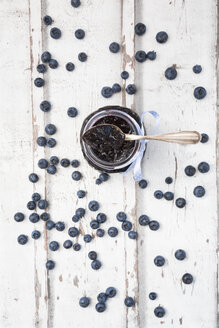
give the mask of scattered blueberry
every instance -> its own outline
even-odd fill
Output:
[[[79,181],[82,177],[81,173],[78,171],[74,171],[72,174],[72,179],[76,181]]]
[[[45,212],[40,215],[40,219],[44,221],[48,221],[50,218],[50,217],[49,213]]]
[[[99,179],[104,182],[108,180],[110,177],[110,175],[109,174],[104,172],[105,173],[101,173],[99,176]]]
[[[67,114],[68,116],[72,118],[76,117],[78,114],[78,110],[74,107],[70,107],[69,109],[68,107]]]
[[[138,184],[141,189],[145,189],[146,188],[148,184],[146,180],[145,179],[141,179],[143,180],[140,180]]]
[[[195,98],[201,100],[199,99],[203,99],[206,95],[207,93],[205,88],[200,86],[198,88],[197,86],[194,90],[194,96]]]
[[[45,137],[41,136],[37,138],[37,143],[38,145],[43,147],[44,146],[46,145],[47,141]]]
[[[75,69],[75,65],[71,62],[68,62],[65,67],[66,67],[66,70],[69,71],[73,71]]]
[[[78,60],[82,62],[83,62],[87,61],[87,54],[84,52],[82,52],[78,54]]]
[[[45,82],[42,78],[36,78],[34,81],[34,83],[36,87],[40,87],[44,86]]]
[[[129,74],[127,71],[123,71],[121,74],[121,78],[126,80],[127,78],[128,80]]]
[[[79,251],[81,249],[81,245],[79,243],[75,243],[74,245],[73,243],[73,248],[75,251]]]
[[[49,138],[47,141],[47,145],[50,149],[51,148],[55,147],[56,143],[56,140],[53,138]]]
[[[17,212],[14,216],[14,220],[17,222],[22,222],[24,219],[24,214],[20,212]]]
[[[51,124],[47,124],[45,128],[45,132],[49,135],[54,135],[56,133],[56,129],[55,125]]]
[[[80,218],[84,217],[85,213],[85,209],[83,208],[79,208],[75,210],[77,211],[75,212],[77,216],[81,217]]]
[[[142,50],[140,50],[136,52],[135,57],[136,61],[141,62],[139,63],[144,63],[142,62],[146,61],[147,57],[146,52]]]
[[[97,228],[96,235],[99,237],[103,237],[105,233],[105,231],[104,230],[99,228],[98,230]]]
[[[171,177],[167,177],[165,180],[165,183],[170,184],[174,181],[173,180]]]
[[[29,238],[25,235],[22,234],[18,236],[17,240],[19,244],[24,245],[27,243],[28,239]]]
[[[116,42],[112,42],[109,46],[109,50],[113,53],[115,53],[119,52],[120,48],[120,45]]]
[[[114,83],[116,84],[113,84],[112,89],[113,93],[117,93],[121,91],[121,87],[118,83]]]
[[[202,70],[202,69],[201,65],[197,65],[193,66],[193,71],[195,74],[199,74]]]
[[[180,198],[176,199],[175,203],[178,208],[183,208],[186,204],[186,200],[183,198]]]
[[[45,100],[46,101],[42,101],[40,104],[40,108],[43,112],[47,112],[50,111],[51,107],[51,103],[50,102]]]
[[[73,214],[72,221],[76,223],[77,222],[80,220],[80,216],[79,216],[75,214],[74,216]]]
[[[79,165],[80,164],[78,160],[72,160],[71,162],[71,166],[75,168],[77,168]]]
[[[181,261],[185,259],[186,257],[186,252],[184,250],[180,249],[178,249],[177,251],[176,249],[175,256],[176,259]]]
[[[150,222],[150,220],[148,216],[146,215],[141,215],[138,220],[140,225],[143,226],[145,226],[149,224]]]
[[[78,198],[84,198],[86,194],[87,193],[83,190],[78,190],[77,193]]]
[[[201,135],[201,140],[200,141],[201,143],[205,143],[208,142],[209,138],[209,136],[207,134],[203,133]]]
[[[93,229],[98,229],[99,227],[99,222],[96,220],[92,220],[90,223],[90,227]]]
[[[92,269],[97,270],[99,270],[102,264],[101,263],[99,260],[93,260],[91,263],[91,265]]]
[[[154,313],[156,317],[161,318],[165,315],[165,311],[163,307],[158,306],[158,308],[157,306],[154,310]]]
[[[88,254],[89,259],[92,260],[96,260],[97,258],[97,253],[94,251],[90,251]]]
[[[105,303],[107,301],[107,297],[106,293],[102,293],[104,292],[100,293],[97,295],[97,299],[99,303]]]
[[[126,213],[121,211],[122,212],[118,212],[116,216],[116,217],[119,222],[123,222],[126,221],[127,217]]]
[[[98,211],[99,207],[99,203],[97,201],[93,200],[89,202],[88,207],[90,211]]]
[[[96,220],[100,223],[104,223],[105,222],[107,218],[105,214],[103,213],[98,213],[96,217]]]
[[[147,54],[147,58],[150,60],[155,60],[156,58],[156,52],[154,51],[149,51]]]
[[[138,233],[137,232],[132,230],[133,231],[129,231],[128,233],[128,237],[131,239],[137,239],[138,235]]]
[[[204,187],[200,186],[198,186],[194,188],[193,194],[197,197],[199,198],[204,196],[205,195],[205,191]]]
[[[65,229],[65,225],[64,222],[58,221],[55,225],[56,230],[59,231],[63,231]]]
[[[150,300],[155,300],[157,298],[157,294],[154,292],[150,292],[149,295],[148,295]]]
[[[163,192],[159,190],[158,190],[154,192],[154,197],[157,199],[162,199],[163,197]]]
[[[27,204],[27,208],[30,210],[34,210],[36,208],[36,204],[35,201],[29,201]]]
[[[113,94],[113,92],[112,88],[111,88],[107,86],[106,86],[104,87],[103,87],[101,91],[101,95],[105,98],[110,98]]]
[[[55,241],[53,241],[49,243],[49,249],[52,251],[57,251],[59,248],[59,243]]]
[[[153,220],[149,222],[149,226],[150,230],[155,231],[157,231],[159,229],[160,225],[158,221],[154,220]]]
[[[82,297],[81,299],[80,297],[79,304],[80,306],[84,308],[87,308],[85,307],[89,306],[90,302],[90,299],[87,297]]]
[[[161,43],[165,43],[168,39],[168,34],[166,32],[162,31],[157,33],[156,38],[157,42],[163,44]]]
[[[132,228],[132,223],[129,221],[127,220],[123,222],[122,225],[122,229],[125,231],[130,231]]]
[[[44,169],[48,167],[48,161],[45,159],[40,159],[38,162],[38,167],[42,169]]]
[[[71,240],[67,240],[63,243],[63,247],[66,249],[67,249],[71,248],[73,244]]]
[[[37,223],[40,219],[39,215],[36,213],[32,213],[29,217],[30,222],[35,223]]]
[[[38,205],[39,208],[42,209],[46,209],[48,206],[48,202],[45,200],[41,200],[43,199],[39,200]]]
[[[130,95],[132,95],[136,93],[137,92],[137,88],[136,88],[135,84],[129,84],[126,88],[126,92]]]
[[[109,297],[110,298],[115,297],[115,296],[117,293],[116,289],[113,287],[109,287],[105,290],[107,291],[105,292],[108,298]]]
[[[108,230],[108,235],[111,237],[116,237],[118,234],[118,229],[115,227],[110,227]]]
[[[55,262],[51,260],[48,260],[46,263],[46,267],[49,271],[50,270],[54,269],[55,265]]]
[[[193,281],[193,276],[189,273],[185,273],[182,278],[183,283],[187,284],[191,284]]]
[[[71,0],[71,4],[74,8],[78,8],[81,4],[80,0]]]
[[[176,78],[177,74],[177,72],[175,68],[174,67],[170,67],[168,68],[167,68],[165,72],[165,76],[168,80],[172,80]]]
[[[97,303],[95,307],[96,311],[100,313],[104,312],[106,308],[106,307],[105,303]]]
[[[135,303],[135,302],[133,298],[128,296],[128,297],[125,298],[124,303],[127,307],[132,307]]]
[[[43,63],[48,63],[49,62],[51,58],[51,54],[47,51],[43,52],[43,54],[41,55],[41,59]]]
[[[40,73],[45,73],[46,71],[46,66],[44,64],[41,64],[37,65],[37,71]]]
[[[48,15],[47,15],[43,17],[43,21],[45,25],[51,25],[52,23],[52,18]]]
[[[36,183],[39,179],[38,175],[34,173],[31,173],[29,176],[29,181],[33,183]]]
[[[39,193],[35,193],[32,195],[32,199],[34,202],[38,202],[41,198],[40,194]]]
[[[68,229],[68,233],[70,237],[75,237],[79,235],[79,230],[75,227],[71,227]]]
[[[49,67],[52,69],[56,69],[59,65],[57,60],[53,59],[52,58],[49,62]]]
[[[85,31],[81,29],[77,29],[75,32],[75,37],[78,39],[83,39],[85,36]]]
[[[159,267],[163,266],[165,264],[165,260],[163,256],[156,256],[154,260],[154,264]]]
[[[135,26],[135,33],[140,36],[144,34],[146,32],[146,28],[145,24],[141,23],[137,23]]]
[[[47,173],[53,175],[55,174],[57,170],[55,165],[49,165],[47,169]]]
[[[190,165],[189,165],[184,169],[186,170],[184,170],[186,175],[189,176],[195,176],[193,175],[197,172],[196,171],[195,167],[194,167]]]
[[[83,238],[86,243],[87,243],[91,242],[92,238],[93,237],[89,234],[85,234]]]
[[[47,230],[51,230],[55,227],[55,223],[51,220],[48,220],[46,223],[46,228]]]
[[[70,161],[66,158],[65,158],[61,160],[60,163],[62,167],[66,167],[65,168],[70,166]]]
[[[200,173],[207,173],[210,169],[210,168],[209,164],[205,162],[201,162],[198,166],[198,169]]]
[[[173,200],[174,196],[175,195],[171,192],[167,192],[165,193],[164,194],[164,198],[169,201],[172,200]]]
[[[98,177],[95,182],[97,185],[100,185],[102,182]]]
[[[37,239],[39,239],[41,235],[40,231],[36,230],[34,230],[31,235],[32,238],[36,240]]]
[[[61,30],[59,28],[55,27],[51,29],[50,32],[50,36],[54,39],[59,39],[61,36]]]

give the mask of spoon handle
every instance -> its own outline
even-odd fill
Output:
[[[184,144],[194,144],[199,142],[200,140],[200,134],[196,131],[182,131],[180,132],[168,133],[160,135],[144,136],[137,135],[133,135],[129,134],[125,135],[125,140],[155,140],[169,142]]]

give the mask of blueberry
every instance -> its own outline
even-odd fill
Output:
[[[40,159],[38,162],[38,167],[42,169],[44,169],[48,167],[48,161],[45,159]]]
[[[80,0],[71,0],[71,4],[74,8],[78,8],[81,4]]]
[[[137,232],[132,230],[133,231],[129,231],[128,233],[128,237],[131,239],[137,239],[138,235]]]
[[[173,180],[171,177],[167,177],[165,180],[165,183],[170,184],[174,181]]]
[[[156,38],[157,42],[163,44],[161,43],[165,43],[168,39],[168,34],[166,32],[162,31],[157,33]]]
[[[108,180],[110,177],[111,176],[107,173],[102,173],[99,175],[99,179],[104,182]]]
[[[185,273],[182,278],[183,283],[187,284],[191,284],[193,281],[193,276],[189,273]]]
[[[29,176],[29,181],[33,183],[36,183],[39,179],[38,175],[34,173],[31,173]]]
[[[146,188],[148,184],[146,180],[145,179],[141,179],[143,180],[140,180],[138,184],[141,189],[145,189]]]
[[[135,26],[135,33],[140,36],[144,34],[146,31],[146,26],[142,23],[137,23]]]
[[[70,166],[70,161],[66,158],[62,159],[60,162],[61,166],[65,167],[65,168]]]
[[[77,193],[78,198],[84,198],[86,194],[87,193],[83,190],[78,190]]]
[[[57,165],[59,162],[59,160],[57,156],[54,156],[50,157],[50,164],[55,165]]]
[[[37,138],[37,143],[38,145],[43,147],[44,146],[46,145],[47,141],[45,137],[41,136]]]
[[[84,52],[82,52],[78,54],[78,60],[82,62],[83,62],[87,61],[87,54]]]
[[[88,258],[91,260],[96,260],[97,258],[97,253],[94,251],[90,251],[88,254]]]
[[[77,211],[75,212],[77,216],[81,217],[80,218],[84,217],[85,213],[85,209],[83,208],[79,208],[75,210]]]
[[[202,70],[202,69],[201,65],[197,65],[193,66],[193,71],[195,74],[199,74]]]
[[[43,54],[41,55],[41,59],[43,63],[48,63],[49,62],[51,58],[51,54],[47,51],[43,52]]]
[[[46,223],[46,228],[47,230],[51,230],[55,227],[55,223],[51,220],[48,220]]]
[[[184,250],[180,249],[178,249],[177,251],[176,249],[175,256],[176,259],[181,261],[185,259],[186,257],[186,252]]]
[[[56,133],[56,129],[55,125],[51,124],[47,124],[45,128],[45,132],[49,135],[54,135]]]
[[[85,36],[85,31],[81,29],[77,29],[75,32],[75,37],[78,39],[83,39]]]
[[[92,269],[97,270],[99,270],[102,265],[100,261],[98,260],[93,260],[91,263],[91,265]]]
[[[153,292],[150,292],[149,295],[148,295],[150,300],[155,300],[157,297],[157,293]]]
[[[50,218],[50,217],[49,213],[45,212],[40,215],[40,219],[44,221],[48,221]]]
[[[163,266],[165,264],[165,260],[163,256],[156,256],[154,259],[154,264],[159,267]]]
[[[209,164],[205,162],[201,162],[198,166],[198,169],[200,173],[207,173],[210,169],[210,168]]]
[[[158,221],[154,220],[153,220],[149,222],[149,226],[150,230],[155,231],[157,231],[159,229],[160,225]]]
[[[193,194],[197,197],[199,198],[204,196],[205,195],[205,191],[204,187],[200,186],[198,186],[194,188]]]
[[[127,307],[131,307],[134,306],[135,302],[133,298],[128,296],[128,297],[125,298],[124,303]]]
[[[51,148],[55,147],[56,143],[56,140],[53,138],[49,138],[47,141],[47,145],[50,149]]]
[[[36,78],[34,81],[35,86],[38,87],[43,87],[45,83],[45,81],[41,78]]]
[[[105,303],[107,301],[107,297],[106,293],[101,292],[101,294],[100,292],[97,296],[97,299],[99,303]]]
[[[97,185],[100,185],[102,182],[98,177],[95,182]]]
[[[57,60],[53,59],[52,58],[49,62],[49,67],[52,69],[56,69],[59,65]]]
[[[165,76],[168,80],[172,80],[176,78],[177,74],[177,72],[175,68],[174,67],[170,67],[168,68],[167,68],[165,72]]]
[[[85,234],[83,238],[85,243],[87,243],[91,242],[92,238],[93,237],[89,234]]]
[[[137,88],[136,88],[135,84],[129,84],[126,88],[126,92],[130,95],[132,95],[136,93],[137,92]]]
[[[119,52],[120,48],[120,45],[116,42],[112,42],[109,46],[109,50],[113,53],[115,53]]]
[[[183,198],[180,198],[176,199],[175,203],[178,208],[183,208],[186,204],[186,200]]]
[[[71,162],[71,166],[75,168],[77,168],[79,165],[80,164],[78,160],[72,160]]]
[[[68,62],[65,67],[66,67],[66,70],[69,71],[73,71],[75,69],[75,65],[71,62]]]
[[[159,199],[163,198],[163,192],[159,190],[156,190],[154,193],[154,197],[157,199]]]
[[[38,207],[41,209],[46,209],[48,206],[48,202],[46,200],[42,200],[42,198],[38,203]]]
[[[32,213],[29,217],[30,222],[35,223],[37,223],[40,219],[39,215],[36,213]]]
[[[82,177],[81,173],[78,171],[74,171],[72,174],[72,179],[76,181],[79,181]]]
[[[68,229],[68,233],[70,237],[75,237],[79,235],[79,230],[75,227],[71,227]]]
[[[194,90],[194,96],[195,98],[201,100],[199,99],[203,99],[206,95],[207,93],[205,88],[200,86],[198,88],[197,86]]]
[[[49,260],[46,262],[46,266],[47,270],[50,270],[54,269],[55,265],[55,262],[51,260]]]
[[[119,222],[123,222],[126,221],[127,217],[126,213],[121,211],[122,212],[118,212],[116,216],[116,217]]]
[[[17,212],[14,216],[14,220],[17,222],[22,222],[24,219],[24,214],[20,212]]]
[[[98,229],[99,227],[99,222],[96,220],[92,220],[90,223],[90,227],[93,229]]]
[[[36,230],[34,230],[31,235],[32,238],[36,240],[37,239],[39,239],[41,235],[40,231]]]
[[[53,175],[55,174],[57,170],[55,165],[49,165],[47,169],[47,173]]]
[[[61,30],[59,28],[55,27],[53,27],[50,31],[50,36],[54,39],[59,39],[61,36]]]
[[[129,74],[127,71],[123,71],[121,74],[121,78],[126,80],[127,78],[128,80]]]
[[[142,62],[146,61],[147,57],[146,52],[142,50],[140,50],[136,52],[135,57],[136,61],[141,62],[139,63],[144,63]]]
[[[96,311],[100,313],[104,312],[106,308],[106,307],[105,303],[97,303],[95,307]]]
[[[32,200],[36,202],[38,202],[41,198],[40,194],[38,193],[34,193],[32,196]]]
[[[156,317],[161,318],[165,315],[165,311],[163,307],[159,306],[154,309],[154,313]]]
[[[167,192],[165,193],[164,194],[164,198],[169,201],[172,200],[173,200],[174,196],[175,195],[171,192]]]
[[[111,237],[116,237],[118,234],[118,229],[115,227],[110,227],[108,230],[108,235]]]
[[[145,226],[149,224],[150,222],[150,220],[148,216],[146,215],[141,215],[138,220],[140,225],[143,226]]]
[[[47,15],[43,17],[43,21],[45,25],[51,25],[52,23],[53,22],[51,17]]]
[[[53,241],[49,243],[49,249],[52,251],[57,251],[59,248],[59,243],[55,241]]]
[[[67,249],[71,248],[73,244],[71,240],[67,240],[63,243],[63,247],[66,249]]]
[[[39,64],[37,67],[37,71],[40,73],[45,73],[46,71],[46,66],[43,64]]]
[[[103,237],[105,233],[106,232],[102,229],[97,229],[96,234],[98,237]]]
[[[156,52],[154,51],[149,51],[147,54],[147,58],[150,60],[155,60],[156,58]]]
[[[75,214],[74,216],[73,214],[72,221],[76,223],[77,222],[80,220],[80,216],[79,216]]]
[[[59,231],[63,231],[65,229],[65,225],[64,222],[58,221],[55,225],[56,230]]]
[[[36,207],[36,203],[33,201],[29,201],[27,204],[27,208],[30,210],[34,210]]]
[[[93,200],[89,202],[88,207],[90,211],[98,211],[99,207],[99,203],[97,201]]]
[[[50,102],[45,100],[46,101],[42,101],[40,104],[40,108],[43,112],[47,112],[50,111],[51,107],[51,103]]]
[[[90,303],[90,299],[87,297],[82,297],[81,299],[80,297],[79,304],[80,306],[84,308],[86,308]]]
[[[110,98],[113,94],[113,92],[112,88],[111,88],[107,86],[106,86],[104,87],[103,87],[101,91],[101,95],[105,98]]]
[[[131,222],[126,220],[126,222],[125,220],[122,224],[122,229],[125,231],[130,231],[132,228],[132,223]]]
[[[76,117],[78,114],[78,110],[74,107],[70,107],[69,109],[68,107],[67,114],[68,116],[72,118]]]
[[[74,245],[73,243],[73,248],[75,251],[79,251],[81,249],[81,245],[79,243],[75,243]]]
[[[113,93],[117,93],[121,91],[121,87],[118,83],[114,83],[112,87],[112,89]]]
[[[201,140],[200,141],[201,143],[205,143],[208,142],[209,138],[209,136],[207,134],[203,133],[201,135]]]
[[[194,167],[190,165],[186,167],[185,170],[184,169],[186,175],[189,176],[195,176],[193,175],[197,172],[196,171],[195,167]]]
[[[96,217],[96,220],[100,223],[104,223],[106,221],[107,217],[104,213],[98,213]]]
[[[28,239],[29,238],[25,235],[22,234],[18,236],[17,240],[19,244],[24,245],[27,243]]]
[[[113,287],[108,287],[105,292],[107,296],[107,297],[111,298],[115,296],[117,293],[116,289]]]

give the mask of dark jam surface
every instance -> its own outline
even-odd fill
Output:
[[[105,138],[105,141],[101,142],[100,141],[101,147],[97,147],[97,143],[98,135],[93,135],[94,141],[93,148],[91,145],[93,153],[101,160],[104,161],[111,163],[114,163],[124,161],[130,156],[133,151],[135,143],[134,141],[124,141],[122,142],[117,139],[117,145],[115,145],[115,136],[112,135],[110,139]],[[133,131],[129,124],[123,119],[119,117],[110,115],[102,118],[95,123],[95,126],[102,124],[110,124],[114,125],[118,127],[126,134],[132,134]],[[114,141],[111,145],[109,141]],[[95,140],[95,136],[96,138],[96,143]]]

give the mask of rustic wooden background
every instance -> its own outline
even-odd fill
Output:
[[[211,0],[120,0],[81,0],[82,4],[77,10],[70,6],[70,0],[0,0],[0,104],[0,147],[1,151],[0,172],[0,216],[1,220],[0,239],[0,327],[29,328],[91,327],[120,328],[154,327],[217,328],[217,218],[216,161],[217,33],[217,0]],[[161,116],[160,132],[194,129],[209,134],[209,143],[190,146],[183,146],[153,142],[149,143],[143,166],[144,177],[149,181],[148,189],[142,190],[133,182],[131,173],[125,176],[117,174],[100,186],[94,185],[98,174],[83,160],[79,144],[79,131],[84,118],[99,107],[112,104],[125,105],[140,113],[145,110],[156,110]],[[43,233],[41,239],[34,242],[31,238],[26,246],[18,245],[16,239],[20,233],[31,234],[34,225],[29,222],[26,204],[35,190],[49,201],[49,211],[54,221],[63,220],[68,227],[73,225],[71,219],[76,207],[87,206],[89,200],[97,199],[108,218],[104,228],[114,225],[120,227],[114,216],[123,209],[138,230],[139,238],[137,242],[129,239],[126,233],[120,229],[117,240],[113,240],[106,236],[85,245],[80,235],[82,250],[78,253],[63,249],[51,254],[47,244],[52,240],[65,241],[67,233],[47,232],[42,221],[35,226]],[[52,155],[80,160],[83,179],[77,183],[71,179],[72,168],[59,168],[56,176],[49,176],[37,167],[38,160]],[[100,96],[101,86],[121,83],[120,72],[125,69],[130,73],[130,82],[135,81],[138,91],[135,97],[120,93],[107,100]],[[45,75],[45,87],[38,89],[33,86],[33,80],[38,76],[36,68],[43,50],[49,50],[61,65],[55,70],[49,70]],[[46,123],[54,123],[57,127],[57,146],[52,149],[37,147],[36,137],[43,134]],[[95,312],[96,295],[111,285],[117,287],[118,295],[109,301],[107,311],[102,314]],[[183,209],[177,209],[172,202],[154,200],[153,192],[157,189],[174,191],[176,197],[185,197],[188,205]],[[190,164],[196,166],[202,161],[208,161],[212,169],[206,174],[197,173],[193,178],[185,177],[184,168]],[[62,29],[62,39],[56,40],[49,38],[49,28],[42,25],[42,17],[46,14],[52,15],[54,25]],[[146,214],[160,222],[161,228],[157,233],[136,224],[140,214]],[[157,59],[153,62],[135,63],[133,54],[140,49],[157,51]],[[103,264],[98,273],[91,270],[87,252],[96,249]],[[178,67],[178,78],[173,81],[166,80],[163,74],[166,68],[174,64]],[[207,89],[207,97],[199,102],[193,96],[193,88],[200,85]],[[147,33],[141,37],[134,36],[133,27],[140,20],[147,25]],[[155,39],[156,32],[166,30],[170,38],[165,45],[158,44]],[[107,48],[113,40],[123,45],[121,54],[112,55]],[[175,261],[174,253],[177,248],[184,248],[189,256],[184,262]],[[203,185],[206,189],[206,196],[202,199],[193,197],[193,188],[197,185]],[[79,308],[78,299],[84,295],[91,297],[92,303],[88,309]],[[185,286],[181,282],[181,277],[186,271],[194,275],[194,284]],[[126,295],[136,297],[136,308],[127,309],[123,303]],[[44,98],[52,102],[52,110],[45,114],[38,107]],[[159,268],[152,263],[155,255],[163,255],[167,261],[165,267]],[[155,317],[152,310],[160,304],[166,309],[166,316],[161,319]],[[80,224],[81,232],[90,232],[89,222],[92,215],[87,214]],[[70,106],[78,107],[79,113],[77,119],[70,119],[65,113]],[[16,211],[25,211],[26,220],[19,224],[12,219]],[[40,180],[34,187],[28,180],[28,174],[33,171],[39,174]],[[86,31],[86,38],[80,41],[74,38],[74,31],[80,27]],[[56,268],[48,273],[45,268],[46,259],[55,259]],[[88,52],[87,63],[78,63],[77,54],[81,51]],[[88,191],[86,199],[77,200],[76,191],[81,188]],[[76,65],[75,71],[70,73],[65,70],[65,64],[72,60]],[[194,64],[202,64],[203,72],[198,75],[191,72]],[[159,296],[156,301],[150,301],[147,294],[155,290]],[[144,124],[150,133],[153,125],[152,120],[146,119]],[[168,187],[164,181],[167,176],[174,177],[174,183]]]

